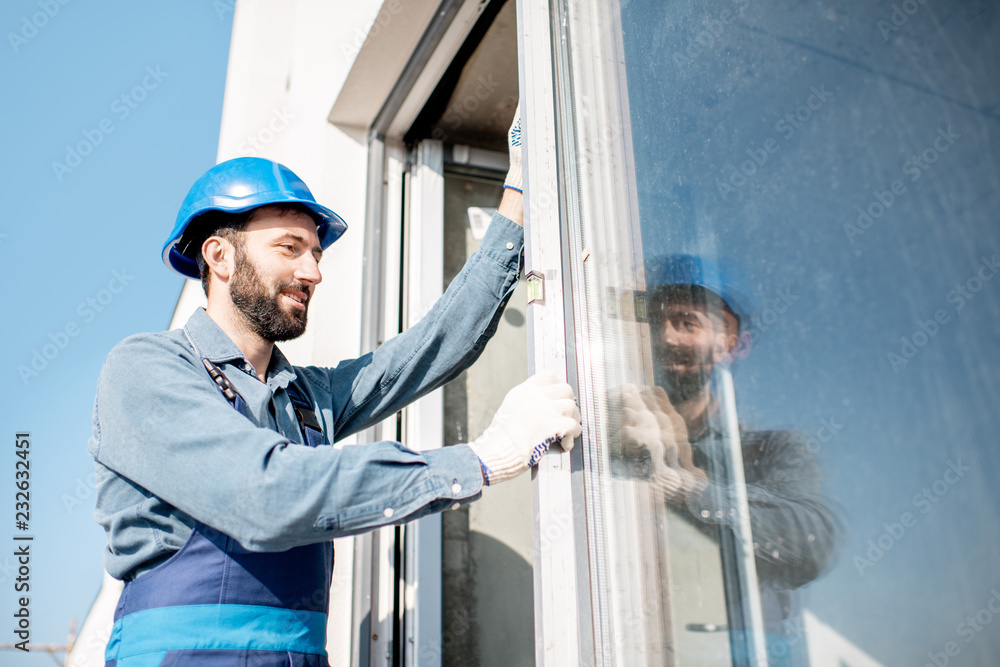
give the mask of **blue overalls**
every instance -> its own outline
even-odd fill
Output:
[[[250,552],[226,535],[197,521],[186,543],[168,559],[139,578],[126,582],[115,612],[113,630],[106,649],[106,667],[141,667],[195,665],[202,667],[229,666],[254,667],[329,667],[325,645],[329,592],[333,569],[333,543],[328,541],[277,552]],[[308,447],[327,445],[315,413],[292,383],[287,387]],[[206,358],[202,361],[224,396],[244,415],[250,418],[248,407],[221,370]]]

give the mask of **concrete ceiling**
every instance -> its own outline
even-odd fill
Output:
[[[430,137],[444,142],[506,152],[506,135],[518,100],[518,87],[516,2],[509,0],[504,4],[483,37],[461,69],[450,95],[445,87],[450,84],[446,79],[427,106],[428,114],[423,114],[424,127],[416,128],[417,138]],[[446,94],[448,98],[441,112],[441,100]]]

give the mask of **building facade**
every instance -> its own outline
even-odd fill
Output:
[[[526,274],[483,358],[460,379],[343,446],[390,438],[422,450],[471,440],[484,429],[507,389],[535,370],[549,369],[576,386],[584,422],[583,442],[569,454],[551,451],[534,471],[460,510],[338,541],[327,648],[332,664],[409,665],[993,665],[1000,646],[1000,493],[996,484],[1000,301],[998,212],[1000,208],[1000,83],[992,72],[1000,57],[1000,12],[987,1],[753,3],[748,0],[358,0],[354,2],[243,0],[217,9],[235,12],[218,159],[255,155],[288,164],[351,228],[323,257],[324,287],[317,292],[308,333],[281,348],[293,363],[331,365],[369,350],[421,318],[477,245],[507,170],[505,132],[519,99],[525,136]],[[667,340],[697,303],[732,316],[721,354]],[[98,664],[111,611],[96,605],[69,664]],[[177,304],[173,326],[203,303],[200,286],[190,281]],[[699,481],[681,494],[666,478]],[[633,422],[637,399],[651,421]]]

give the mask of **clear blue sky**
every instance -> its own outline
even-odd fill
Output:
[[[0,69],[5,102],[2,106],[3,159],[0,168],[5,215],[0,218],[0,265],[8,304],[1,337],[5,351],[0,464],[0,614],[0,643],[12,642],[14,498],[14,434],[21,430],[31,431],[31,534],[35,535],[31,574],[32,642],[64,643],[72,617],[81,624],[101,584],[104,531],[93,522],[92,462],[86,453],[95,383],[106,353],[121,339],[133,332],[166,328],[184,280],[166,270],[158,255],[189,185],[215,161],[232,21],[232,0],[157,3],[6,0],[1,11]],[[0,664],[16,667],[53,664],[43,653],[0,652]],[[67,158],[67,147],[81,143],[86,156]]]

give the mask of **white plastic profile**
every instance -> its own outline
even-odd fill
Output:
[[[524,139],[523,165],[525,188],[525,269],[542,277],[545,298],[532,303],[527,307],[529,371],[549,370],[563,380],[567,374],[565,337],[566,329],[562,275],[558,165],[549,0],[517,0],[520,104]],[[590,616],[581,619],[581,606],[589,608],[589,591],[578,590],[578,567],[586,568],[586,562],[578,563],[577,546],[585,543],[575,519],[570,455],[554,447],[539,463],[533,477],[534,525],[534,607],[536,664],[543,667],[588,665],[589,640],[582,646],[580,620],[590,625]]]
[[[406,259],[405,274],[405,320],[408,327],[417,323],[430,309],[443,293],[444,269],[444,160],[442,142],[428,139],[419,143],[415,163],[411,168],[406,191],[410,194],[404,205],[406,222],[404,255]],[[404,622],[402,647],[405,665],[422,665],[440,653],[442,634],[442,518],[440,514],[431,514],[408,524],[403,528],[405,556],[403,614]],[[438,389],[405,409],[403,415],[404,442],[415,443],[423,450],[441,447],[444,439],[444,412],[443,391]]]

